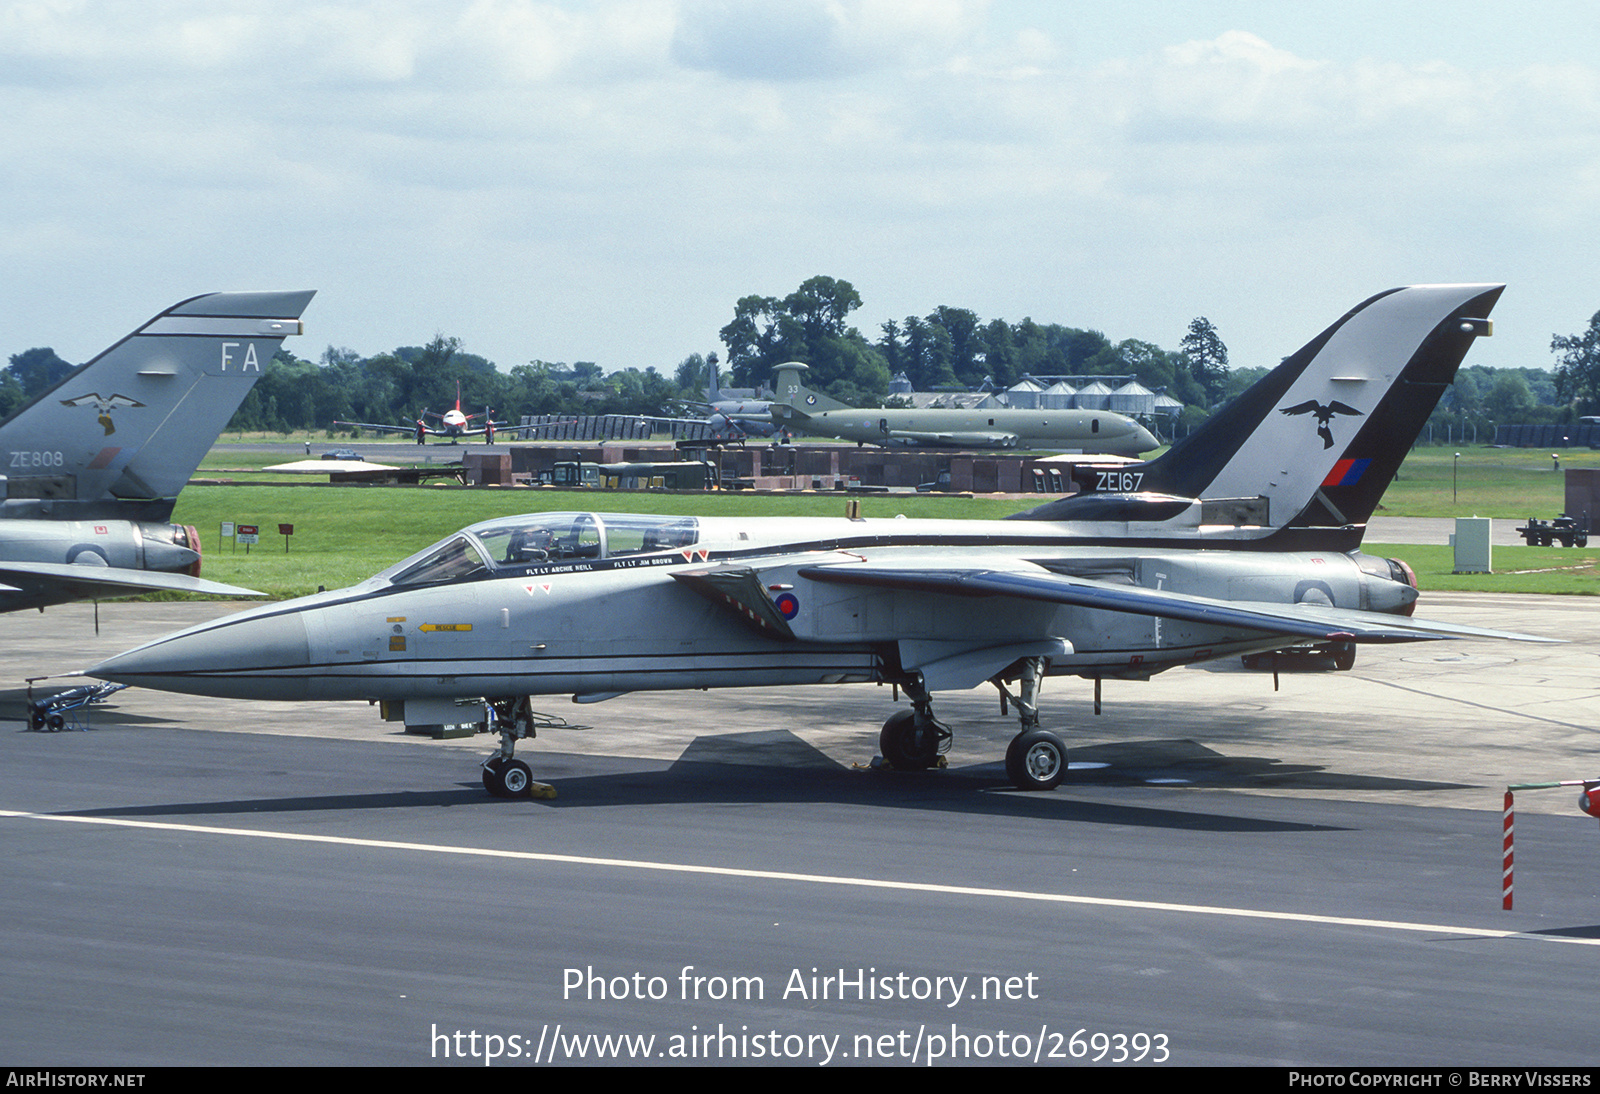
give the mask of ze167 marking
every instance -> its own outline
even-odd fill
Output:
[[[1099,471],[1097,477],[1096,490],[1102,492],[1129,493],[1139,491],[1145,472],[1121,471]]]

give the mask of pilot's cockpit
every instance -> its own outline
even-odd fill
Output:
[[[480,522],[374,576],[395,585],[424,584],[462,580],[546,565],[680,550],[695,544],[699,537],[698,521],[692,517],[624,514],[567,513],[539,513]]]

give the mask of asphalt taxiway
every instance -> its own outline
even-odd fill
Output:
[[[1049,680],[1043,718],[1076,745],[1071,781],[1047,795],[1009,791],[1000,761],[1015,722],[1000,715],[992,690],[938,696],[937,713],[957,731],[947,770],[911,775],[871,769],[891,689],[864,686],[631,696],[585,707],[552,700],[543,708],[593,728],[547,733],[518,751],[560,794],[554,801],[496,801],[482,792],[476,765],[489,740],[429,741],[400,735],[365,705],[250,704],[129,690],[89,715],[89,732],[27,733],[16,690],[0,724],[0,815],[7,883],[0,887],[1,1059],[30,1066],[273,1063],[529,1064],[622,1054],[623,1062],[950,1063],[1170,1063],[1593,1065],[1592,986],[1600,958],[1600,830],[1567,789],[1519,793],[1516,911],[1500,911],[1500,803],[1506,784],[1600,776],[1600,601],[1431,593],[1419,615],[1564,639],[1565,645],[1445,642],[1362,650],[1351,673],[1246,672],[1235,660],[1105,686],[1098,718],[1084,682]],[[72,669],[230,607],[216,604],[101,604],[98,637],[87,605],[0,617],[0,665],[9,681]]]

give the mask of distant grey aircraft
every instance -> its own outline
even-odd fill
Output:
[[[194,528],[167,523],[177,496],[287,335],[301,333],[300,316],[314,292],[212,293],[175,304],[82,366],[0,425],[0,612],[154,590],[256,595],[249,590],[200,579],[201,541]]]
[[[772,419],[771,400],[757,397],[743,398],[725,393],[720,389],[717,364],[714,357],[708,362],[709,378],[706,403],[689,404],[705,414],[705,420],[718,435],[744,435],[760,437],[771,437],[777,432]]]
[[[677,400],[674,405],[696,417],[688,418],[646,416],[643,420],[653,423],[656,428],[670,429],[683,424],[702,424],[708,426],[714,439],[742,441],[750,437],[773,437],[777,431],[774,426],[768,398],[740,397],[720,389],[717,364],[713,354],[708,363],[709,378],[706,401]]]
[[[501,797],[529,792],[532,773],[513,748],[542,724],[528,697],[568,693],[581,703],[646,690],[877,681],[899,685],[911,702],[888,718],[878,738],[883,755],[896,769],[935,766],[951,735],[934,715],[932,693],[990,682],[1019,713],[1020,729],[1007,751],[1006,772],[1020,789],[1049,789],[1067,770],[1063,739],[1040,726],[1038,688],[1046,675],[1139,679],[1179,665],[1307,643],[1384,643],[1455,637],[1522,637],[1412,619],[1417,583],[1405,564],[1359,552],[1366,519],[1476,337],[1490,333],[1487,317],[1503,285],[1449,285],[1395,289],[1362,303],[1161,458],[1118,470],[1114,488],[1068,497],[1002,521],[649,516],[566,512],[501,518],[474,525],[350,588],[248,610],[120,653],[87,671],[97,678],[196,694],[263,700],[381,700],[387,717],[416,725],[476,722],[499,733],[502,747],[482,766],[485,787]],[[1311,417],[1278,414],[1282,408],[1336,399],[1361,414],[1354,437],[1325,450]]]
[[[805,363],[789,362],[774,367],[776,398],[769,408],[775,425],[796,431],[883,446],[989,449],[999,448],[1054,449],[1131,456],[1154,449],[1161,443],[1142,425],[1122,415],[1106,411],[1056,409],[1046,410],[1003,408],[970,410],[941,408],[922,409],[852,408],[804,385]]]

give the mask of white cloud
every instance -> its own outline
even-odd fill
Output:
[[[910,66],[940,65],[959,52],[979,25],[986,5],[954,0],[720,0],[684,0],[672,45],[673,58],[687,67],[711,71],[730,78],[762,81],[824,79],[861,75]]]
[[[710,344],[740,294],[786,292],[817,272],[853,280],[867,300],[862,326],[947,303],[1017,320],[1024,314],[1172,344],[1200,311],[1278,323],[1278,301],[1291,291],[1315,317],[1397,281],[1523,275],[1576,279],[1578,239],[1594,228],[1600,173],[1600,73],[1586,58],[1556,54],[1533,65],[1481,68],[1432,55],[1339,59],[1281,45],[1246,28],[1164,43],[1134,55],[1086,58],[1055,29],[976,3],[802,2],[763,4],[631,0],[586,4],[506,0],[376,3],[55,3],[0,4],[0,106],[9,120],[0,180],[9,229],[0,246],[20,288],[19,309],[50,319],[53,287],[104,278],[116,293],[317,282],[337,341],[369,351],[459,323],[470,347],[509,365],[533,356],[661,367]],[[135,314],[167,302],[136,300]]]

